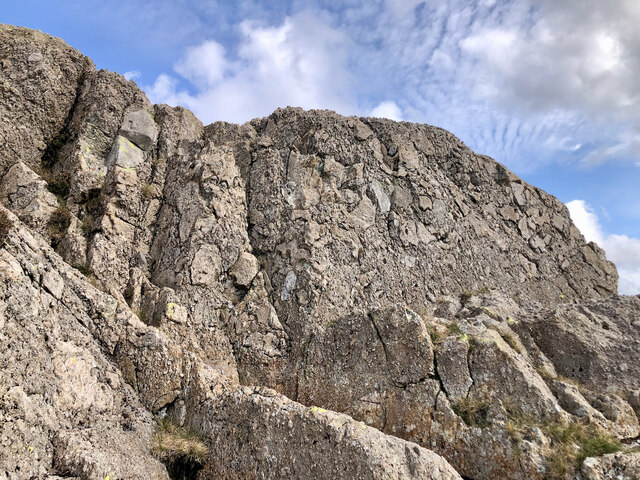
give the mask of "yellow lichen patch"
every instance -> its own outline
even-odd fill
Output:
[[[168,303],[166,309],[166,314],[167,318],[172,319],[175,313],[175,303]]]

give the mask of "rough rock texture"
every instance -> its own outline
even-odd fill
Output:
[[[567,465],[566,478],[635,478],[638,456],[628,452],[640,434],[640,298],[615,296],[618,274],[595,243],[586,244],[559,200],[529,185],[488,157],[474,154],[450,133],[434,127],[287,108],[241,126],[218,122],[206,127],[186,109],[151,104],[136,85],[111,72],[94,70],[92,62],[57,39],[29,30],[0,25],[0,202],[13,213],[10,232],[0,243],[0,478],[167,478],[167,471],[150,450],[157,417],[166,416],[197,433],[209,448],[197,478],[432,478],[515,479],[560,478],[553,454],[566,447],[557,431],[580,425],[624,443],[620,452]]]

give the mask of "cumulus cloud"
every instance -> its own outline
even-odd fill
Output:
[[[224,120],[242,123],[255,117],[267,115],[277,108],[290,105],[308,108],[327,108],[348,114],[357,111],[351,92],[352,82],[347,66],[348,36],[330,26],[328,18],[304,13],[287,18],[279,26],[265,26],[253,21],[244,21],[238,26],[241,38],[235,58],[219,43],[210,40],[187,50],[184,56],[175,66],[174,71],[194,86],[194,91],[183,88],[175,77],[165,74],[160,75],[146,90],[152,101],[159,103],[179,104],[189,108],[204,121]]]
[[[211,40],[194,47],[188,48],[184,56],[175,66],[175,72],[187,79],[193,84],[200,89],[205,89],[214,86],[223,79],[224,74],[228,68],[224,47],[217,42]]]
[[[397,121],[401,121],[403,119],[403,115],[402,111],[398,105],[393,101],[383,101],[370,111],[369,116],[374,117],[385,118]]]
[[[619,289],[620,294],[640,294],[640,239],[629,237],[625,235],[607,234],[603,231],[599,218],[594,209],[582,200],[573,200],[566,204],[572,219],[587,241],[593,241],[605,250],[608,259],[616,264],[620,276]]]

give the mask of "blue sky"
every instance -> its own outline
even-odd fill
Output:
[[[332,109],[344,114],[381,116],[436,125],[452,131],[476,152],[491,155],[530,182],[552,193],[569,206],[573,219],[588,239],[601,244],[621,271],[621,292],[640,293],[640,87],[640,3],[635,0],[600,1],[590,0],[537,1],[453,0],[242,1],[131,1],[93,0],[48,2],[26,0],[4,4],[0,21],[35,28],[60,37],[92,58],[97,66],[131,76],[155,102],[185,105],[206,122],[221,120],[243,122],[287,105]]]

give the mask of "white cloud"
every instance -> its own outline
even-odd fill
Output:
[[[140,71],[128,71],[123,74],[126,80],[130,80],[138,78],[142,75]]]
[[[601,228],[598,217],[595,211],[583,200],[576,199],[569,202],[566,205],[569,210],[572,221],[584,236],[587,242],[594,242],[600,245],[604,242],[604,235]]]
[[[625,235],[609,234],[604,233],[596,213],[584,200],[573,200],[566,204],[572,219],[587,241],[593,241],[605,250],[608,259],[616,264],[620,278],[619,285],[619,293],[632,295],[640,293],[640,239],[629,237]]]
[[[385,118],[397,121],[401,121],[403,118],[403,113],[399,106],[393,101],[383,101],[374,108],[369,114],[369,116],[374,117]]]
[[[228,52],[219,44],[213,41],[208,41],[189,49],[175,67],[175,72],[192,83],[196,91],[192,93],[178,87],[179,81],[165,74],[160,75],[154,84],[145,88],[151,100],[157,103],[179,104],[191,109],[204,122],[223,120],[241,123],[255,117],[268,115],[278,107],[299,106],[306,108],[329,108],[345,114],[357,113],[352,88],[352,80],[347,68],[349,39],[345,34],[329,25],[328,19],[319,14],[304,13],[288,18],[279,26],[265,26],[252,21],[244,21],[239,26],[241,38],[237,51],[237,58],[232,60]]]

